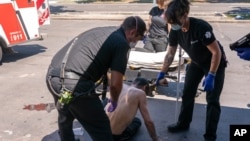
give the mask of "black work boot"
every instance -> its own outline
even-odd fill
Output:
[[[180,123],[176,123],[168,126],[168,131],[174,133],[186,131],[189,129],[189,125],[181,125]]]

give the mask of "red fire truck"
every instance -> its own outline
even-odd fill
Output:
[[[0,62],[1,62],[3,54],[8,52],[11,49],[8,49],[10,46],[21,43],[27,41],[40,38],[39,29],[39,27],[45,24],[49,24],[50,22],[49,16],[50,16],[48,1],[49,0],[0,0]]]

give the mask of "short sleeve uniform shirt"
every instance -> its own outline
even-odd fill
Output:
[[[197,64],[202,66],[206,65],[206,66],[210,64],[212,55],[210,51],[208,50],[207,45],[211,44],[212,42],[216,40],[215,36],[214,36],[212,27],[205,21],[198,19],[190,17],[190,26],[188,32],[182,32],[181,30],[177,30],[177,31],[171,29],[169,36],[169,42],[170,46],[176,46],[179,44],[187,53],[193,62]]]
[[[69,72],[73,72],[80,75],[85,78],[89,79],[95,82],[100,79],[102,75],[106,74],[108,69],[114,70],[124,74],[126,69],[128,57],[128,53],[130,49],[130,47],[126,39],[125,34],[122,28],[112,27],[98,27],[87,31],[81,34],[76,37],[77,39],[71,50],[66,64],[65,71]],[[61,49],[54,57],[51,64],[53,68],[60,68],[63,58],[70,45],[71,45],[74,39]]]

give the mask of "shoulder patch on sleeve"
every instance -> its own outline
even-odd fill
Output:
[[[210,31],[208,31],[205,33],[205,37],[208,39],[211,38],[212,35]]]

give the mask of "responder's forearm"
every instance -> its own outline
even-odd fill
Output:
[[[118,88],[113,86],[113,88],[111,85],[110,90],[111,100],[115,102],[118,102],[119,97],[121,90],[121,88]]]
[[[162,69],[162,72],[167,72],[169,67],[172,63],[175,55],[175,51],[174,51],[171,49],[169,49],[165,57]]]
[[[112,100],[114,102],[118,102],[119,96],[122,89],[123,83],[123,74],[117,71],[111,70],[111,77],[109,87],[110,85],[110,98],[111,96],[110,100]]]
[[[153,141],[157,141],[158,139],[155,128],[154,123],[152,121],[145,123],[145,124],[150,135]]]
[[[219,49],[219,51],[212,54],[211,62],[210,69],[209,71],[213,73],[216,73],[219,65],[220,64],[221,56],[221,52]]]

